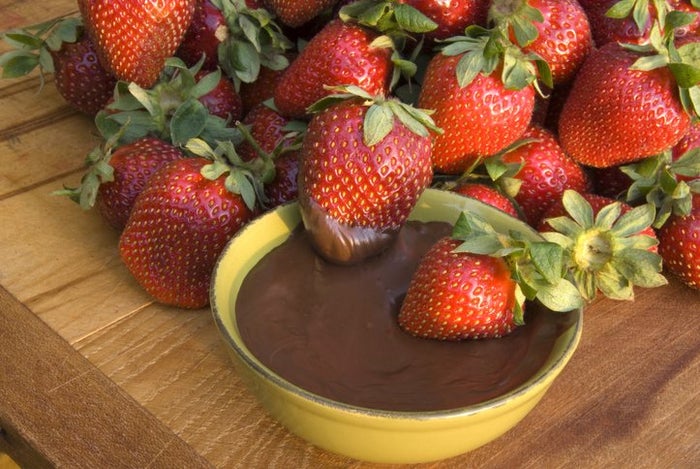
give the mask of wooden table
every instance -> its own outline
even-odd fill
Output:
[[[50,82],[38,93],[39,78],[34,76],[0,82],[0,448],[26,467],[58,466],[63,467],[364,467],[368,465],[328,453],[295,437],[266,415],[235,374],[208,310],[185,311],[156,304],[137,286],[118,257],[117,236],[94,212],[83,212],[68,200],[50,194],[64,184],[73,185],[80,180],[85,153],[99,142],[90,120],[66,107]],[[673,281],[665,288],[638,291],[636,302],[599,301],[586,310],[582,342],[573,359],[535,410],[513,430],[497,440],[469,454],[431,465],[437,467],[700,467],[700,294]],[[0,0],[0,30],[27,25],[76,11],[75,1]]]

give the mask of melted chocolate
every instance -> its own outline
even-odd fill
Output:
[[[400,232],[396,240],[386,251],[357,265],[345,266],[327,262],[312,249],[307,231],[298,228],[287,241],[264,257],[251,271],[244,281],[236,305],[239,330],[246,345],[259,360],[288,381],[314,393],[341,402],[374,409],[423,411],[457,408],[488,400],[515,388],[528,379],[546,360],[556,339],[572,321],[572,314],[555,314],[528,304],[526,324],[504,338],[478,341],[446,342],[413,337],[399,328],[396,318],[410,279],[421,257],[435,241],[452,230],[449,224],[409,222]]]

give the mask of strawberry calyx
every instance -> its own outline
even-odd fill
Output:
[[[666,2],[659,0],[653,0],[653,4],[656,10],[656,16],[651,27],[648,40],[640,44],[631,44],[621,43],[622,47],[636,53],[640,56],[630,68],[634,70],[651,71],[663,67],[667,67],[673,76],[678,87],[679,97],[684,109],[693,117],[700,117],[700,90],[697,85],[700,84],[700,42],[690,42],[677,46],[675,40],[675,31],[692,23],[695,19],[694,15],[682,11],[672,10]],[[646,24],[651,20],[648,7],[648,0],[621,0],[608,11],[608,15],[615,18],[626,18],[631,14],[638,26]]]
[[[256,158],[250,161],[244,161],[235,150],[234,144],[230,141],[219,141],[215,147],[210,146],[206,141],[200,138],[192,138],[185,145],[186,150],[195,155],[210,159],[211,163],[203,166],[201,170],[202,176],[210,180],[216,180],[226,173],[225,187],[231,193],[240,195],[246,205],[251,211],[255,211],[258,204],[264,205],[265,200],[264,185],[272,181],[275,176],[275,167],[272,159],[262,158]]]
[[[633,286],[649,288],[665,285],[667,281],[661,274],[662,261],[659,255],[651,250],[658,242],[655,238],[644,233],[654,222],[656,209],[653,204],[646,203],[624,213],[620,202],[614,202],[604,207],[595,215],[590,203],[574,190],[566,190],[562,198],[563,205],[568,215],[545,220],[556,231],[540,233],[547,241],[558,244],[564,251],[565,269],[566,275],[577,288],[584,300],[591,302],[599,291],[608,298],[619,300],[630,300],[634,298]]]
[[[654,205],[646,204],[621,215],[621,204],[616,202],[604,207],[595,217],[589,203],[575,191],[567,190],[562,199],[568,215],[547,220],[556,231],[539,233],[539,241],[517,232],[502,233],[474,213],[462,213],[454,227],[453,238],[463,241],[454,251],[502,257],[510,265],[512,278],[518,283],[516,317],[522,314],[524,300],[537,300],[552,311],[563,312],[578,308],[595,299],[598,292],[609,298],[617,300],[630,300],[634,298],[633,286],[649,288],[667,284],[666,279],[661,274],[661,257],[648,249],[658,241],[640,232],[649,227],[654,219]]]
[[[532,43],[539,35],[539,33],[535,23],[542,23],[544,18],[540,10],[530,5],[527,0],[501,0],[492,2],[488,12],[488,21],[498,26],[504,34],[508,34],[509,29],[512,31],[517,43],[520,47],[524,47]]]
[[[539,84],[540,80],[548,89],[553,87],[551,71],[546,61],[537,54],[531,52],[526,53],[517,45],[512,43],[502,28],[497,26],[489,29],[476,25],[470,25],[465,30],[465,35],[452,37],[444,40],[440,50],[443,55],[452,56],[461,56],[456,68],[456,76],[460,87],[464,87],[471,83],[478,74],[490,75],[500,69],[500,76],[505,88],[512,90],[519,90],[532,85],[542,96],[546,95]]]
[[[276,22],[272,13],[263,8],[249,8],[244,0],[210,0],[212,4],[222,12],[228,28],[226,32],[221,34],[221,41],[218,47],[218,62],[225,73],[232,79],[237,91],[242,83],[252,83],[257,79],[261,66],[274,70],[282,70],[290,64],[286,54],[293,47],[293,43],[287,38],[282,29]]]
[[[382,47],[392,49],[391,59],[394,67],[390,88],[395,87],[402,77],[409,81],[414,77],[418,69],[416,62],[422,48],[423,38],[417,40],[414,35],[423,35],[436,29],[439,25],[413,6],[393,1],[359,0],[343,6],[339,11],[338,16],[345,23],[355,23],[378,32],[380,35],[372,43],[372,47]],[[418,42],[418,46],[414,48],[410,57],[406,58],[401,54],[406,49],[409,41]]]
[[[110,160],[129,124],[128,122],[123,126],[101,145],[94,147],[86,156],[85,161],[86,171],[83,175],[79,185],[75,187],[71,187],[64,185],[62,189],[52,192],[52,195],[66,196],[85,210],[89,210],[95,206],[101,184],[114,181],[114,169],[110,164]]]
[[[373,96],[358,86],[352,85],[342,86],[324,87],[335,92],[319,100],[308,108],[308,112],[313,114],[327,108],[336,103],[348,100],[355,100],[368,107],[363,123],[363,141],[366,146],[375,145],[383,140],[392,131],[396,118],[412,132],[423,137],[429,136],[431,132],[442,134],[442,130],[438,127],[430,116],[433,111],[426,109],[420,109],[393,97]]]
[[[212,145],[219,140],[240,141],[239,130],[229,126],[227,120],[212,114],[199,99],[214,89],[222,76],[221,70],[217,69],[197,80],[195,76],[200,70],[204,58],[189,69],[181,59],[173,57],[166,60],[166,65],[157,83],[151,89],[146,89],[133,82],[129,83],[120,80],[115,87],[113,101],[95,116],[95,123],[102,136],[108,141],[116,132],[121,132],[127,122],[131,123],[122,134],[120,142],[125,144],[149,135],[155,136],[182,148],[191,138],[200,137]]]
[[[3,32],[0,36],[12,49],[0,55],[0,65],[3,79],[15,78],[29,74],[38,67],[40,71],[40,78],[43,86],[44,80],[44,73],[54,73],[54,65],[51,53],[60,50],[64,43],[76,43],[83,31],[81,18],[67,16],[57,18],[52,20],[18,29]]]
[[[620,170],[633,180],[625,196],[628,202],[633,203],[643,200],[656,206],[656,215],[653,226],[660,229],[671,215],[685,216],[691,213],[693,204],[693,194],[700,194],[700,148],[692,148],[675,160],[670,150],[629,165],[621,166]]]

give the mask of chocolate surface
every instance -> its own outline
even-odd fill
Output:
[[[312,248],[306,231],[298,228],[287,241],[264,257],[251,271],[244,281],[236,305],[238,326],[245,344],[260,361],[289,381],[309,391],[348,404],[384,410],[441,410],[460,407],[488,400],[516,387],[528,379],[546,360],[557,337],[573,320],[572,314],[557,314],[528,305],[526,324],[505,338],[462,342],[444,342],[413,337],[399,328],[396,318],[412,274],[422,256],[435,241],[452,230],[449,224],[409,222],[400,232],[395,243],[381,254],[357,265],[345,266],[329,263],[317,255]]]

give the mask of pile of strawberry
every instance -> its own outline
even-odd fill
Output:
[[[700,288],[700,127],[696,124],[700,102],[700,17],[695,0],[506,0],[447,2],[431,0],[210,0],[136,1],[78,0],[81,15],[2,34],[14,49],[0,57],[4,78],[18,77],[40,66],[42,73],[52,73],[59,93],[75,108],[93,117],[105,143],[87,156],[88,168],[79,187],[60,190],[86,208],[95,206],[121,234],[119,248],[123,261],[140,284],[159,302],[187,308],[207,306],[209,282],[215,261],[228,240],[255,217],[283,203],[297,199],[316,250],[329,261],[350,265],[377,254],[393,241],[422,192],[429,186],[473,196],[529,223],[543,235],[534,243],[514,233],[501,233],[474,214],[462,214],[452,236],[437,243],[416,272],[397,320],[413,335],[450,340],[505,335],[522,322],[526,302],[537,300],[556,312],[572,310],[601,294],[614,299],[633,299],[633,286],[653,287],[665,284],[662,270],[675,275],[692,288]]]

